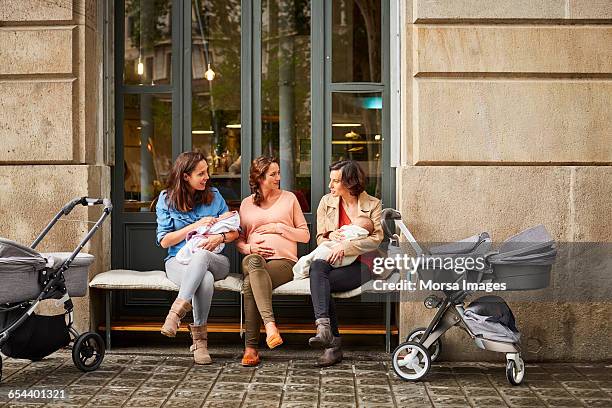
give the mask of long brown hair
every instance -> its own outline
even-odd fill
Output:
[[[260,206],[263,199],[263,194],[260,187],[259,182],[263,180],[271,164],[275,163],[279,165],[278,159],[271,157],[261,156],[252,161],[250,168],[249,179],[249,184],[251,192],[254,194],[253,201],[255,205]]]
[[[199,152],[183,152],[178,156],[173,165],[166,188],[168,205],[180,211],[186,212],[192,210],[196,205],[201,204],[207,205],[211,203],[213,199],[213,193],[209,182],[207,182],[205,190],[196,190],[194,194],[190,191],[188,183],[183,177],[184,173],[190,175],[201,161],[205,161],[205,156]]]

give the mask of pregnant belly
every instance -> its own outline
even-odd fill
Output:
[[[261,234],[253,233],[249,236],[248,243],[251,244],[255,244],[263,239],[263,242],[257,245],[269,247],[275,250],[274,254],[271,258],[286,258],[289,254],[291,259],[297,255],[297,243],[285,238],[279,234]]]

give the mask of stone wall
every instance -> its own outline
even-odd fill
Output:
[[[0,115],[0,215],[0,235],[28,245],[66,202],[77,196],[110,196],[110,167],[105,164],[100,153],[101,138],[98,128],[101,103],[98,99],[100,87],[101,61],[96,23],[96,0],[5,0],[0,7]],[[42,251],[72,251],[101,213],[100,208],[76,208],[69,217],[70,221],[61,221],[38,248]],[[96,255],[96,262],[90,271],[91,275],[108,268],[110,264],[110,221],[104,227],[83,251]],[[88,330],[91,322],[89,297],[75,299],[75,314],[77,330]]]
[[[498,241],[533,225],[544,223],[559,242],[612,242],[612,81],[612,2],[559,0],[542,1],[512,0],[501,2],[478,0],[414,0],[404,2],[405,31],[403,38],[403,147],[404,165],[398,175],[398,204],[417,241],[442,242],[460,239],[487,230]],[[555,298],[546,300],[510,301],[524,338],[526,360],[602,360],[611,358],[609,321],[612,314],[609,301],[567,301]],[[500,354],[479,352],[468,337],[456,329],[445,336],[444,359],[501,359]],[[414,327],[428,323],[432,315],[418,302],[403,302],[400,307],[400,329],[402,339]],[[593,288],[586,284],[575,290],[586,299]]]

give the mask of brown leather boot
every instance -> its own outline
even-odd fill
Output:
[[[196,326],[190,323],[189,327],[193,341],[193,345],[189,349],[194,352],[194,362],[197,364],[211,364],[212,360],[208,352],[207,345],[207,325]]]
[[[317,362],[317,366],[322,367],[327,367],[341,362],[343,358],[343,355],[341,347],[341,337],[334,337],[331,343],[331,347],[325,349],[323,354],[319,358]]]
[[[190,312],[192,308],[191,304],[187,301],[183,299],[177,298],[172,305],[170,310],[166,318],[165,322],[160,330],[162,334],[168,337],[175,337],[178,330],[180,326],[181,320],[185,317],[186,313]]]
[[[317,328],[317,334],[313,337],[309,338],[309,345],[314,348],[326,348],[331,347],[331,343],[334,337],[333,336],[330,325],[330,318],[320,318],[315,321]]]

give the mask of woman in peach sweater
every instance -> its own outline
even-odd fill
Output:
[[[292,269],[297,259],[297,242],[307,243],[310,238],[308,226],[297,199],[293,193],[280,189],[280,168],[276,159],[260,156],[251,163],[249,183],[253,194],[242,201],[240,209],[241,227],[242,232],[236,243],[238,250],[247,256],[243,259],[242,266],[245,277],[243,287],[245,302],[246,327],[245,350],[242,360],[242,366],[254,366],[260,363],[258,348],[261,319],[265,325],[267,346],[271,349],[278,346],[283,342],[275,322],[272,306],[272,290],[277,287],[292,280],[294,275]]]

